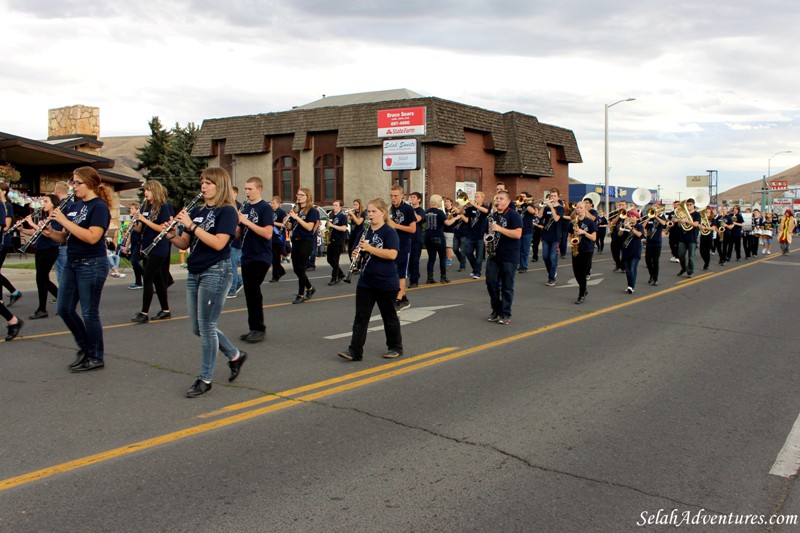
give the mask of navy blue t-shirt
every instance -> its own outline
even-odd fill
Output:
[[[414,208],[410,205],[404,202],[403,202],[397,207],[391,204],[390,211],[390,217],[396,224],[404,226],[409,226],[417,221],[414,212]],[[413,234],[403,231],[396,231],[400,240],[400,246],[399,251],[402,253],[410,251],[410,245]]]
[[[422,207],[418,207],[414,209],[415,214],[419,216],[421,220],[417,221],[416,230],[412,240],[415,242],[422,243],[424,242],[424,229],[423,224],[425,221],[426,211]]]
[[[230,259],[231,242],[235,234],[238,223],[238,212],[233,206],[209,207],[203,205],[192,209],[190,216],[195,225],[209,233],[215,235],[226,234],[232,237],[221,251],[217,251],[208,246],[193,234],[190,234],[190,254],[187,260],[187,268],[190,273],[199,274],[221,261]]]
[[[9,232],[5,232],[6,218],[11,218],[13,223],[14,212],[12,203],[7,201],[5,204],[4,209],[5,213],[0,220],[0,226],[2,226],[2,230],[0,230],[0,247],[12,247],[12,236]]]
[[[242,242],[241,237],[234,237],[231,243],[231,247],[233,248],[242,249]],[[235,201],[237,212],[243,212],[243,204],[237,200]],[[238,223],[238,218],[237,221]]]
[[[494,259],[498,262],[518,263],[521,243],[519,238],[515,239],[497,232],[496,237],[498,239]],[[522,218],[517,211],[509,207],[503,214],[497,212],[492,215],[492,219],[500,226],[507,229],[516,229],[522,227]]]
[[[107,204],[101,199],[97,197],[87,202],[81,201],[74,202],[65,214],[68,219],[82,228],[102,227],[104,236],[110,224],[110,212]],[[90,244],[68,233],[67,238],[67,257],[69,261],[83,259],[103,257],[107,256],[105,240],[101,237],[95,244]]]
[[[383,259],[370,255],[366,260],[362,269],[358,284],[360,287],[374,289],[382,291],[399,291],[399,277],[395,260]],[[385,224],[373,232],[372,228],[366,230],[365,242],[377,248],[399,250],[399,239],[398,232]]]
[[[465,238],[473,240],[482,239],[486,229],[487,214],[477,209],[477,207],[473,205],[469,205],[465,210],[465,214],[468,219],[464,226],[466,226],[464,234]]]
[[[340,210],[338,213],[330,212],[328,224],[338,226],[347,226],[347,217],[344,212]],[[338,230],[331,228],[331,242],[343,243],[347,237],[347,231]]]
[[[553,208],[549,206],[545,207],[543,212],[542,223],[544,227],[542,235],[542,241],[550,243],[558,242],[562,236],[561,227],[564,216],[564,206],[558,205],[554,209],[557,216],[562,217],[556,222],[553,216]]]
[[[55,248],[59,248],[60,244],[52,239],[41,235],[37,241],[35,246],[37,251],[42,251]],[[53,221],[49,225],[50,230],[59,232],[63,230],[63,226],[57,222]]]
[[[635,258],[641,256],[642,248],[642,242],[641,237],[638,237],[632,233],[625,232],[621,237],[622,253],[622,258]],[[640,221],[631,227],[642,233],[644,229]],[[624,246],[627,241],[628,245]]]
[[[0,244],[1,246],[4,239],[5,230],[6,222],[6,214],[5,203],[0,202]]]
[[[425,219],[425,233],[424,235],[425,241],[436,239],[440,239],[440,242],[444,242],[444,223],[447,217],[441,209],[437,208],[430,208],[425,211],[424,221]]]
[[[580,253],[593,253],[595,243],[584,235],[581,235],[578,245],[578,249]],[[588,233],[597,233],[597,228],[596,223],[587,217],[586,217],[578,222],[578,227]],[[568,230],[570,234],[574,234],[574,224],[571,223]]]
[[[743,227],[739,225],[734,225],[730,232],[733,237],[741,237],[743,229]],[[731,215],[731,224],[735,223],[742,224],[744,223],[744,219],[741,213],[737,214]]]
[[[656,217],[654,217],[649,219],[645,222],[644,227],[646,234],[646,246],[650,248],[662,248],[662,232],[664,225],[659,222]]]
[[[242,264],[248,264],[252,262],[262,262],[271,263],[273,257],[271,239],[265,238],[258,235],[247,226],[242,226],[240,239],[242,244]],[[246,204],[242,209],[243,214],[247,216],[248,220],[261,227],[272,226],[274,219],[274,212],[271,206],[268,202],[262,200],[254,204]]]
[[[273,209],[273,239],[278,238],[283,242],[283,232],[282,228],[279,228],[275,223],[279,223],[284,224],[287,216],[286,212],[282,208],[278,207],[277,209]]]
[[[522,204],[520,213],[522,217],[522,221],[523,235],[533,234],[534,228],[533,224],[536,217],[535,213],[530,213],[528,210],[528,204]]]
[[[294,227],[292,235],[292,240],[312,240],[315,234],[313,226],[320,220],[320,215],[318,210],[316,207],[312,206],[305,215],[301,209],[300,213],[296,213],[302,221],[312,223],[312,230],[310,231],[306,229],[299,223],[292,219],[291,220]]]
[[[172,206],[169,202],[162,205],[154,220],[152,217],[153,210],[153,206],[148,203],[147,211],[142,211],[142,216],[158,225],[168,222],[175,214]],[[141,241],[142,249],[148,248],[152,243],[157,235],[161,234],[161,230],[157,231],[153,229],[142,221]],[[171,244],[167,238],[163,238],[148,255],[152,256],[165,257],[170,256]]]
[[[691,230],[687,231],[682,230],[679,241],[688,244],[693,243],[697,244],[697,236],[700,230],[696,227]],[[691,213],[692,221],[697,222],[701,222],[701,215],[696,211]],[[675,230],[676,227],[680,227],[680,223],[676,222],[676,225],[672,227],[671,232]]]

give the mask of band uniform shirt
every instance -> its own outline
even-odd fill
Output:
[[[264,238],[256,233],[246,226],[242,226],[241,231],[242,255],[242,264],[248,264],[252,262],[262,262],[272,264],[273,255],[271,239]],[[243,214],[247,216],[248,220],[260,227],[272,226],[275,216],[271,205],[263,199],[254,204],[247,204],[243,209]]]
[[[6,213],[5,202],[0,202],[0,245],[1,247],[5,236],[6,217],[7,219]]]
[[[419,216],[420,220],[417,222],[416,229],[415,233],[413,237],[413,242],[424,243],[424,227],[426,212],[422,207],[418,207],[414,209],[415,215]]]
[[[12,247],[12,237],[11,233],[5,231],[6,221],[7,218],[11,218],[13,223],[14,212],[13,205],[10,201],[6,201],[3,206],[4,211],[3,215],[0,219],[2,228],[0,231],[0,248],[8,247]]]
[[[474,205],[470,204],[465,210],[465,214],[468,219],[467,221],[464,235],[467,239],[474,240],[482,239],[486,231],[487,214],[481,211]]]
[[[384,291],[399,291],[399,277],[395,260],[385,259],[370,255],[366,259],[359,277],[358,287]],[[377,248],[399,250],[399,236],[397,231],[385,224],[376,230],[371,229],[366,230],[365,242]]]
[[[35,244],[36,251],[42,251],[55,248],[59,248],[60,244],[51,238],[47,238],[42,234]],[[52,221],[49,226],[52,231],[57,231],[59,232],[63,230],[63,226],[56,221]]]
[[[742,235],[743,227],[738,225],[734,225],[734,226],[731,230],[731,235],[734,237],[741,237]],[[744,224],[744,219],[740,212],[739,214],[731,215],[731,223]]]
[[[594,241],[592,241],[585,235],[580,235],[579,239],[578,248],[579,253],[593,253],[594,249]],[[597,233],[597,224],[586,216],[583,220],[579,220],[578,225],[579,228],[588,233]],[[572,222],[568,230],[569,234],[574,234],[574,225]]]
[[[204,205],[192,209],[191,216],[193,223],[197,226],[190,236],[190,253],[187,259],[187,270],[193,274],[199,274],[221,261],[230,259],[232,241],[238,224],[238,212],[235,207],[228,205],[220,207],[208,207]],[[196,235],[197,228],[201,228],[208,233],[214,235],[226,234],[231,237],[225,247],[219,251],[213,249],[200,240]]]
[[[447,216],[440,208],[430,208],[425,211],[425,232],[424,237],[425,241],[429,241],[437,243],[444,242],[444,222],[447,218]]]
[[[699,230],[696,226],[694,228],[688,231],[681,230],[680,242],[687,244],[696,244],[698,241],[697,237]],[[697,211],[691,212],[691,218],[693,222],[701,222],[701,215]],[[676,227],[680,227],[679,223],[676,222],[671,231],[675,229]]]
[[[273,211],[273,239],[278,238],[282,242],[284,241],[282,228],[279,228],[275,223],[279,223],[284,224],[286,217],[286,212],[280,207]]]
[[[495,262],[515,263],[519,262],[520,247],[521,243],[519,238],[512,238],[497,232],[496,236],[498,239],[494,258]],[[522,227],[522,218],[517,211],[508,207],[504,213],[497,212],[493,215],[495,223],[506,229],[516,229]]]
[[[292,231],[292,241],[305,240],[313,240],[315,236],[315,227],[320,220],[319,210],[315,206],[311,206],[307,213],[303,214],[303,210],[297,214],[301,220],[312,224],[312,229],[310,230],[305,229],[301,224],[297,223]]]
[[[103,229],[104,236],[110,224],[110,212],[107,204],[98,196],[86,202],[80,200],[74,203],[66,215],[69,220],[82,228],[99,227]],[[68,233],[67,238],[67,257],[69,261],[93,258],[107,257],[105,239],[101,238],[94,244],[88,243]]]
[[[391,204],[390,213],[391,219],[397,224],[403,226],[409,226],[416,221],[414,213],[414,208],[410,205],[404,202],[403,202],[397,207]],[[404,231],[397,231],[400,241],[399,253],[409,253],[412,234]]]
[[[328,225],[332,224],[338,226],[347,226],[347,217],[341,209],[338,213],[334,214],[332,210],[329,216]],[[347,239],[347,231],[338,230],[331,228],[331,242],[342,243]]]
[[[564,215],[564,206],[558,205],[554,208],[548,205],[544,208],[542,220],[544,227],[542,234],[542,241],[550,243],[554,243],[559,241],[561,237],[561,218],[557,223],[554,219],[553,214],[553,209],[555,209],[555,213],[563,219]]]
[[[231,247],[234,248],[241,249],[242,245],[241,236],[238,238],[234,236],[231,240]],[[243,204],[237,200],[235,202],[237,211],[242,213]],[[238,224],[238,217],[237,222]]]
[[[663,226],[657,219],[657,217],[654,217],[647,220],[647,221],[644,225],[644,229],[646,233],[646,246],[649,248],[662,248],[662,232]]]
[[[522,218],[522,235],[532,235],[534,230],[534,226],[533,225],[535,217],[535,214],[530,213],[527,209],[530,204],[526,203],[521,206],[520,214]]]
[[[645,230],[640,222],[637,223],[633,225],[630,233],[626,232],[621,236],[621,244],[622,248],[621,252],[624,259],[640,257],[642,252],[642,242],[641,237],[636,237],[632,230],[635,229],[641,233]],[[627,241],[628,245],[624,246]]]
[[[158,225],[168,222],[174,215],[173,206],[169,203],[164,203],[155,219],[151,219],[151,215],[153,207],[149,206],[147,211],[142,211],[142,216]],[[142,223],[141,242],[143,250],[151,245],[155,238],[160,232],[153,229],[146,224]],[[171,245],[168,239],[162,239],[150,253],[151,256],[166,257],[170,255]]]

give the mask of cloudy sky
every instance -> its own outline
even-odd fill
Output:
[[[794,1],[688,0],[564,0],[557,2],[506,0],[407,0],[400,2],[369,0],[228,0],[129,1],[107,0],[0,0],[2,35],[0,42],[0,130],[33,138],[46,138],[47,109],[80,103],[100,107],[102,136],[147,134],[147,121],[157,114],[165,124],[200,122],[207,118],[281,111],[330,95],[400,88],[501,112],[520,111],[574,131],[585,163],[571,167],[571,176],[589,184],[603,181],[604,105],[633,96],[636,101],[620,103],[608,111],[611,184],[658,187],[666,198],[685,188],[685,177],[718,169],[720,191],[766,175],[769,157],[779,151],[792,150],[771,159],[772,174],[800,163],[800,79],[793,51],[800,49],[800,9]]]

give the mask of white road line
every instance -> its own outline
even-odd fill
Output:
[[[791,477],[798,473],[798,469],[800,469],[800,416],[799,414],[791,430],[770,471],[770,474],[785,477]]]

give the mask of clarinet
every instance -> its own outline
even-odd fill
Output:
[[[367,229],[364,231],[359,242],[354,250],[355,258],[351,262],[348,273],[342,281],[349,284],[351,281],[352,276],[356,270],[360,270],[362,268],[368,254],[362,251],[362,246],[365,241]]]
[[[134,227],[138,221],[132,220],[121,240],[122,246],[118,247],[117,252],[118,256],[120,250],[125,244],[127,242],[133,231]],[[145,206],[148,206],[148,202],[146,200],[139,211],[140,212],[145,212]]]
[[[178,218],[174,218],[154,239],[152,243],[147,248],[141,252],[142,256],[147,257],[165,236],[179,224]],[[201,192],[186,206],[183,208],[189,213],[203,197],[203,193]]]
[[[20,249],[20,253],[26,253],[27,249],[38,241],[45,229],[50,225],[53,220],[52,218],[48,218],[36,231],[31,237]],[[74,198],[74,191],[70,191],[68,195],[61,202],[58,207],[59,211],[63,210]]]
[[[23,217],[13,224],[5,233],[11,233],[18,229],[27,221]],[[31,214],[32,218],[40,217],[44,207],[39,207],[34,210]]]

